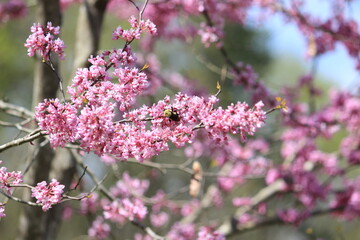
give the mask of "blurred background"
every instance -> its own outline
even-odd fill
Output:
[[[252,65],[262,81],[276,93],[284,86],[293,84],[303,75],[309,72],[314,63],[305,58],[306,44],[300,33],[290,24],[284,23],[283,18],[274,16],[267,19],[265,26],[255,21],[246,29],[235,25],[227,25],[226,30],[225,46],[229,53],[231,58],[241,60]],[[34,58],[27,57],[24,43],[30,32],[30,28],[35,20],[34,9],[30,9],[27,17],[0,24],[0,98],[7,101],[31,109]],[[204,64],[203,59],[216,65],[221,65],[222,61],[218,51],[213,48],[205,49],[198,40],[192,46],[176,40],[157,43],[155,52],[165,72],[179,72],[193,80],[199,89],[207,89],[211,94],[216,92],[215,84],[219,76],[210,71]],[[359,221],[345,222],[333,219],[330,215],[311,218],[301,225],[299,229],[285,225],[263,227],[259,230],[246,233],[232,239],[277,240],[327,239],[332,240],[358,240],[360,235]],[[315,84],[325,92],[330,88],[338,88],[350,90],[359,84],[359,73],[354,70],[354,63],[343,48],[338,46],[335,51],[327,54],[318,59]],[[73,55],[78,7],[74,5],[64,12],[61,36],[67,46],[66,51],[66,60],[62,62],[61,73],[66,82],[72,78]],[[6,207],[6,217],[0,220],[0,240],[15,239],[21,205],[10,201]],[[83,216],[74,214],[72,219],[63,223],[58,239],[82,239],[87,232],[90,223],[83,220]],[[0,158],[9,170],[23,170],[27,152],[27,146],[22,146],[0,153]],[[174,171],[169,174],[158,179],[151,184],[168,192],[187,185],[188,177],[178,172]],[[111,41],[111,33],[119,24],[125,24],[110,13],[105,18],[100,50],[122,47],[122,43]],[[236,101],[246,101],[248,96],[241,88],[234,88],[229,82],[223,86],[223,91],[220,97],[223,105]],[[173,149],[157,157],[156,162],[166,162],[181,163],[185,161],[183,150]],[[281,130],[276,124],[276,114],[269,117],[267,125],[259,134],[265,138],[271,139],[278,135]],[[151,173],[148,169],[134,164],[118,164],[120,171],[128,170],[133,176],[146,178]],[[320,1],[308,1],[307,9],[320,16],[328,16],[330,10]],[[18,137],[19,133],[15,129],[0,127],[0,145]],[[88,155],[86,161],[90,168],[96,168],[99,178],[105,175],[107,168],[97,161],[96,156]],[[263,180],[254,180],[242,188],[237,194],[242,195],[251,194],[264,185]],[[360,21],[360,1],[353,1],[352,8],[347,12]],[[159,99],[174,93],[168,89],[163,87],[154,98]],[[274,142],[269,158],[276,159],[280,146]],[[126,236],[137,230],[133,226],[129,226],[120,236]],[[111,185],[115,179],[113,175],[106,179],[105,184]],[[9,117],[0,112],[0,119],[11,121]],[[146,103],[155,99],[143,98],[142,102]],[[79,208],[78,203],[74,202],[72,206],[75,210]],[[209,185],[216,180],[210,179],[204,184]],[[124,239],[116,235],[121,233],[115,231],[115,239]],[[326,143],[330,153],[332,147],[331,143]],[[149,195],[153,195],[155,188],[149,189]],[[178,199],[186,199],[185,195],[179,194]],[[91,189],[91,180],[85,188]],[[139,49],[134,42],[135,50]],[[304,101],[308,97],[304,93]],[[254,9],[254,14],[259,10]],[[326,101],[327,95],[322,100]]]

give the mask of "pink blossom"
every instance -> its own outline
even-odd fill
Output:
[[[70,220],[73,216],[73,214],[74,212],[72,207],[67,205],[65,205],[63,211],[62,216],[62,220],[67,221],[65,220]]]
[[[154,202],[153,206],[152,207],[153,211],[158,212],[160,211],[162,207],[166,206],[166,205],[168,201],[166,198],[166,195],[163,190],[159,189],[153,197],[151,197],[152,202]]]
[[[103,206],[105,219],[109,219],[112,221],[120,223],[124,223],[126,219],[132,221],[136,219],[140,220],[144,219],[147,213],[147,208],[145,207],[143,202],[139,199],[133,198],[134,199],[125,198],[123,199],[114,201],[111,203]]]
[[[97,217],[88,231],[88,235],[91,237],[93,237],[100,240],[107,239],[109,235],[111,230],[110,225],[109,225],[106,223],[104,223],[104,219],[101,217]]]
[[[309,212],[305,211],[301,211],[291,208],[290,209],[278,211],[278,213],[277,213],[280,219],[285,222],[290,223],[297,225],[309,217]]]
[[[223,34],[221,30],[213,26],[209,26],[203,23],[203,24],[200,25],[200,29],[198,32],[198,33],[201,37],[201,41],[204,45],[204,46],[208,48],[213,43],[218,43],[218,45],[221,38],[222,38]]]
[[[148,180],[142,180],[135,178],[131,178],[129,174],[125,171],[122,175],[122,179],[116,182],[115,186],[110,188],[110,191],[113,196],[118,197],[122,197],[122,198],[134,196],[134,197],[139,196],[143,196],[149,187],[150,184]]]
[[[235,207],[238,207],[246,205],[250,205],[252,202],[251,198],[249,197],[237,197],[233,199],[232,202]]]
[[[143,31],[147,31],[153,35],[157,34],[157,30],[155,24],[148,19],[147,21],[141,20],[139,24],[137,19],[133,16],[131,16],[128,20],[131,26],[131,29],[127,30],[125,30],[121,27],[120,26],[116,28],[113,32],[112,37],[113,40],[122,39],[126,41],[126,42],[130,42],[134,40],[135,39],[140,39],[140,36]]]
[[[256,222],[257,218],[257,216],[252,214],[246,213],[238,217],[237,221],[241,224],[245,224],[244,225],[254,222]]]
[[[119,84],[114,87],[116,87],[115,91],[119,94],[114,95],[114,99],[120,103],[119,110],[123,111],[130,107],[134,101],[136,96],[143,92],[145,88],[147,88],[148,84],[147,77],[145,73],[141,72],[136,68],[131,69],[126,67],[124,68],[116,68],[113,74],[118,78]]]
[[[99,195],[95,192],[88,197],[84,197],[86,198],[81,199],[80,204],[80,210],[81,214],[93,214],[95,213],[97,209],[99,204],[98,201]]]
[[[145,234],[147,235],[143,235],[139,233],[135,233],[134,238],[134,240],[153,240],[153,238],[149,235]]]
[[[222,207],[224,204],[223,194],[222,193],[219,188],[215,187],[212,188],[208,190],[212,200],[213,205],[218,208]]]
[[[50,60],[50,53],[53,52],[59,55],[60,59],[64,60],[64,50],[65,46],[62,40],[58,38],[56,40],[54,35],[59,35],[60,27],[53,27],[51,22],[48,22],[46,27],[44,27],[40,24],[34,24],[31,28],[32,34],[28,38],[24,46],[28,48],[28,56],[34,56],[37,50],[45,62]]]
[[[265,215],[267,211],[267,204],[264,202],[263,202],[259,204],[257,208],[257,212],[262,215]]]
[[[110,62],[115,65],[113,66],[116,68],[120,67],[122,65],[129,65],[133,64],[136,60],[136,58],[131,49],[131,46],[129,45],[122,49],[115,49],[110,52],[107,52],[103,54],[109,56],[109,62]]]
[[[266,178],[266,182],[268,185],[274,182],[281,177],[281,174],[279,169],[273,168],[271,170],[270,168],[268,172],[267,173]]]
[[[0,189],[6,190],[5,191],[9,194],[11,194],[12,187],[8,186],[11,185],[16,185],[22,182],[23,182],[23,177],[20,171],[14,172],[16,171],[8,172],[6,167],[1,167],[0,170]],[[1,159],[0,161],[0,165],[2,163]]]
[[[344,218],[348,220],[351,220],[360,216],[360,189],[359,187],[360,179],[359,177],[354,179],[349,180],[345,180],[343,183],[344,189],[341,191],[336,192],[335,197],[335,199],[330,202],[329,205],[331,208],[338,209],[334,214],[339,215]]]
[[[246,181],[245,178],[248,169],[246,165],[241,162],[240,162],[233,165],[229,172],[228,172],[226,177],[218,177],[217,180],[219,187],[222,191],[228,192],[232,190],[235,187],[240,184],[242,184]]]
[[[233,84],[235,85],[239,85],[247,87],[249,87],[253,85],[257,82],[258,76],[251,65],[242,63],[243,62],[239,62],[238,64],[237,62],[237,66],[240,70],[240,72],[235,74],[235,79],[233,80]]]
[[[183,205],[181,209],[181,213],[183,216],[187,216],[191,214],[194,211],[200,207],[200,201],[197,199],[195,199]]]
[[[97,155],[102,155],[109,141],[113,138],[114,134],[114,129],[112,120],[114,115],[114,103],[109,103],[110,106],[106,106],[106,102],[103,106],[95,107],[96,106],[84,107],[81,111],[80,115],[78,118],[78,125],[76,126],[79,137],[81,140],[80,146],[84,149],[88,151],[94,151]]]
[[[200,240],[225,240],[225,237],[216,231],[213,230],[209,227],[201,227],[199,232],[198,235],[197,239]]]
[[[50,135],[50,141],[53,147],[61,146],[62,148],[66,142],[74,142],[77,138],[76,126],[77,124],[77,110],[72,104],[68,103],[63,104],[57,99],[52,99],[48,100],[46,99],[43,103],[39,103],[35,109],[36,111],[35,116],[38,122],[40,128],[45,131]]]
[[[152,225],[156,227],[164,227],[169,221],[170,217],[168,213],[164,212],[160,212],[158,213],[154,213],[150,214],[150,220]]]
[[[45,180],[37,184],[37,186],[31,189],[32,193],[32,198],[33,196],[36,200],[36,204],[37,203],[42,205],[42,209],[44,212],[51,208],[53,206],[52,205],[60,203],[62,199],[63,190],[65,186],[60,184],[59,183],[56,179],[52,179],[52,180],[48,185]]]
[[[0,23],[3,23],[13,19],[15,19],[23,17],[27,14],[27,8],[25,2],[22,0],[9,0],[6,2],[0,3]]]
[[[195,239],[195,234],[196,234],[195,230],[195,226],[192,224],[187,224],[175,223],[171,228],[170,232],[166,235],[169,239],[170,240],[191,240]]]
[[[5,212],[4,214],[5,209],[4,204],[0,204],[0,219],[6,216]]]

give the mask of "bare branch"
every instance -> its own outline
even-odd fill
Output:
[[[38,204],[30,201],[26,201],[22,199],[15,197],[7,193],[1,189],[0,188],[0,193],[7,197],[7,198],[20,203],[26,204],[30,206],[34,206],[38,207],[42,205],[40,204]]]
[[[39,138],[45,136],[46,134],[38,129],[29,134],[24,137],[14,140],[2,145],[0,145],[0,153],[12,147],[18,146],[28,142],[30,142],[34,141],[34,140]]]
[[[25,119],[32,118],[34,117],[34,114],[30,111],[23,107],[18,106],[13,104],[7,103],[2,100],[0,100],[0,111],[2,111],[9,115]]]
[[[147,5],[149,1],[150,0],[145,0],[145,1],[141,10],[139,13],[139,23],[142,19],[142,17]]]

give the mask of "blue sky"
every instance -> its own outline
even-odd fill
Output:
[[[269,18],[264,27],[270,32],[269,41],[269,47],[275,56],[283,56],[289,54],[298,59],[305,64],[309,68],[310,62],[305,59],[306,47],[304,39],[299,32],[294,24],[290,23],[284,23],[283,19],[279,16]],[[355,61],[349,57],[344,47],[337,45],[335,51],[323,55],[319,60],[318,69],[318,73],[333,82],[345,89],[352,89],[356,86],[358,86],[360,81],[360,73],[354,69]],[[305,10],[313,13],[322,18],[329,16],[330,9],[328,8],[329,4],[326,4],[326,0],[318,0],[314,1],[308,0],[307,5]],[[360,0],[350,6],[353,6],[347,12],[360,23]]]

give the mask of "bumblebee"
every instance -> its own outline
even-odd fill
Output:
[[[173,108],[169,109],[165,109],[163,113],[165,117],[169,118],[169,119],[177,122],[180,121],[180,117],[178,113],[176,111],[175,112]]]

